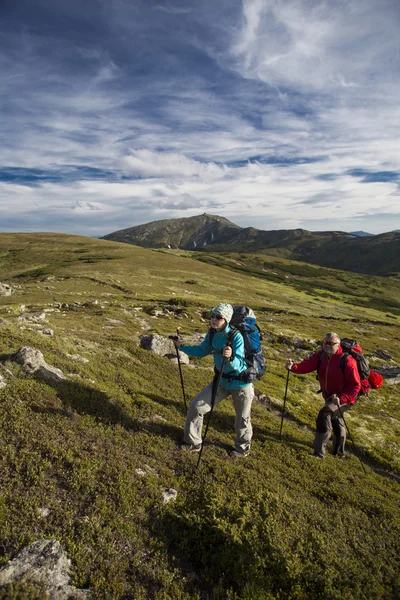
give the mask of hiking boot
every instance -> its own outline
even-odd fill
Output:
[[[309,456],[312,456],[318,458],[323,459],[326,458],[322,455],[315,452],[309,452]]]
[[[198,445],[191,444],[184,442],[182,442],[179,446],[180,450],[187,452],[200,452],[202,447],[202,444],[196,444]]]
[[[234,448],[228,451],[229,456],[233,457],[234,458],[244,458],[248,456],[250,452],[250,450],[246,451],[239,451]]]

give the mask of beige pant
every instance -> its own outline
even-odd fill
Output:
[[[254,393],[253,384],[237,390],[226,390],[220,385],[217,391],[214,406],[217,406],[223,399],[232,394],[236,414],[235,423],[235,429],[236,435],[234,445],[235,449],[241,452],[248,452],[250,449],[250,444],[252,436],[251,414],[251,406]],[[192,401],[189,408],[184,429],[184,442],[196,445],[202,443],[202,432],[203,418],[211,409],[211,400],[213,384],[211,383],[204,388],[199,393]]]

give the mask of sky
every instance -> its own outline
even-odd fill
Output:
[[[226,217],[238,225],[266,230],[285,229],[364,231],[376,234],[400,228],[400,0],[13,0],[0,0],[0,232],[51,231],[96,236],[156,220],[187,217],[205,213]]]

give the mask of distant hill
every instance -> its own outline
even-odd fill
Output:
[[[369,232],[359,231],[353,231],[355,232],[350,232],[351,234],[356,236],[361,237],[373,236],[375,234],[367,233]]]
[[[239,227],[224,217],[205,214],[188,218],[162,220],[117,231],[104,236],[104,239],[153,248],[175,248],[196,251],[261,253],[310,263],[328,267],[363,273],[384,275],[400,272],[400,232],[391,232],[378,235],[360,235],[337,231],[310,232],[302,229],[265,231],[250,227],[246,228]]]

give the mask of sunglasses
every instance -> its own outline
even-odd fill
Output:
[[[222,315],[218,314],[214,315],[211,315],[212,320],[213,319],[222,320],[225,318]]]
[[[340,342],[325,341],[325,340],[321,343],[324,345],[330,346],[334,346],[338,344]]]

